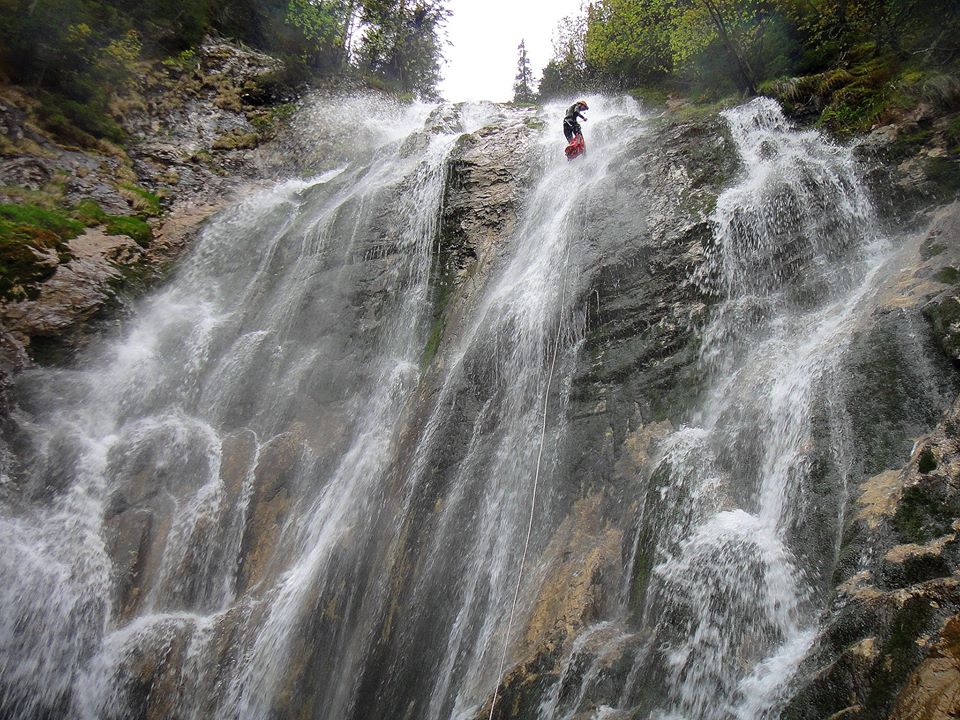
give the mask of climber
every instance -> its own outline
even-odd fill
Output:
[[[568,144],[565,149],[565,153],[568,159],[572,160],[585,152],[585,146],[580,125],[577,121],[579,117],[586,123],[587,119],[581,112],[589,109],[585,100],[579,100],[569,108],[564,118],[563,125],[563,131]]]
[[[587,104],[583,99],[575,103],[568,109],[563,122],[563,131],[568,143],[573,141],[574,136],[582,135],[582,131],[577,119],[579,118],[586,122],[587,118],[580,113],[589,109]]]

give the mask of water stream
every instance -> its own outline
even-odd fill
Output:
[[[486,104],[436,108],[355,98],[337,109],[356,131],[343,164],[316,176],[287,180],[244,197],[212,221],[172,279],[142,301],[122,331],[98,344],[71,369],[35,369],[20,376],[0,493],[0,716],[26,718],[405,718],[473,720],[491,696],[505,639],[509,668],[521,659],[521,636],[547,569],[544,551],[571,503],[554,482],[568,437],[567,403],[585,339],[591,275],[602,262],[587,211],[598,200],[618,202],[618,169],[653,122],[631,99],[606,99],[591,116],[588,155],[571,166],[557,150],[556,128],[549,122],[527,151],[531,171],[515,229],[502,242],[467,311],[427,364],[437,298],[431,285],[449,156],[460,136],[492,122],[528,122],[530,115]],[[625,580],[616,615],[581,631],[561,657],[557,676],[543,686],[538,713],[543,720],[636,711],[637,717],[713,720],[774,718],[786,684],[815,636],[822,591],[817,577],[836,552],[846,488],[846,420],[838,392],[843,351],[888,270],[891,251],[877,225],[849,150],[789,126],[774,102],[761,100],[724,113],[745,171],[718,199],[707,261],[692,280],[717,299],[703,332],[700,365],[709,387],[695,413],[662,442],[639,513],[625,533]],[[505,638],[542,439],[544,449],[529,564],[521,585],[515,637]],[[809,510],[829,474],[836,511],[811,523]],[[610,658],[625,659],[625,672],[611,685]]]
[[[559,686],[542,706],[540,718],[571,718],[591,705],[582,702],[598,674],[619,652],[617,644],[638,635],[630,669],[616,693],[601,703],[598,718],[619,708],[645,707],[644,716],[666,720],[753,720],[776,717],[790,680],[815,637],[825,575],[835,559],[842,528],[850,459],[850,429],[842,394],[845,348],[876,306],[872,302],[883,280],[895,271],[892,243],[881,233],[851,150],[832,143],[815,131],[795,131],[774,101],[762,99],[723,113],[744,167],[740,180],[722,193],[712,217],[714,242],[693,280],[719,299],[703,332],[699,364],[709,383],[702,402],[689,421],[663,440],[635,526],[630,561],[614,642],[585,652],[574,646],[567,661],[589,665],[585,673],[559,681],[581,686],[561,704]]]

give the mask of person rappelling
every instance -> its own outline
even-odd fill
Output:
[[[581,127],[577,121],[581,118],[585,123],[588,119],[581,113],[589,109],[588,104],[583,100],[579,100],[572,105],[567,111],[563,121],[563,131],[568,144],[564,151],[569,161],[585,153],[585,146]]]

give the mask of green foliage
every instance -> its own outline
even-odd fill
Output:
[[[106,105],[107,101],[105,92],[95,92],[89,100],[81,101],[51,93],[40,93],[41,103],[38,113],[44,127],[66,142],[82,146],[95,146],[97,138],[103,138],[122,145],[127,139],[126,133],[109,114]]]
[[[91,144],[101,137],[121,144],[125,137],[106,110],[113,95],[122,95],[136,78],[138,64],[143,57],[160,57],[168,67],[188,71],[197,66],[196,47],[208,32],[223,34],[284,58],[302,76],[279,79],[288,86],[298,86],[313,73],[360,72],[374,76],[396,90],[434,97],[439,80],[443,46],[442,29],[448,15],[444,0],[152,0],[144,3],[131,0],[0,0],[0,66],[16,83],[33,87],[45,98],[42,119],[47,128],[73,144]],[[287,89],[271,94],[270,101],[291,99]],[[359,37],[359,48],[352,47]]]
[[[163,59],[162,64],[168,67],[176,68],[184,72],[192,70],[196,68],[199,62],[196,51],[192,48],[188,48],[172,56]]]
[[[735,89],[752,95],[762,87],[788,102],[801,103],[816,99],[817,110],[831,104],[824,124],[846,130],[860,129],[877,117],[884,103],[898,103],[897,89],[884,86],[903,63],[928,67],[948,67],[945,72],[923,74],[921,87],[901,93],[915,101],[919,95],[941,108],[960,108],[960,82],[948,66],[960,59],[960,5],[950,0],[662,0],[596,0],[579,16],[565,19],[559,29],[553,57],[544,70],[540,95],[570,94],[586,85],[619,88],[659,86],[677,88],[716,99]]]
[[[572,15],[561,20],[554,34],[553,43],[554,56],[544,69],[539,88],[541,98],[572,94],[586,88],[591,80],[586,60],[585,45],[587,22],[584,16]]]
[[[513,87],[514,96],[512,100],[516,103],[529,103],[533,101],[534,97],[534,93],[532,87],[533,80],[530,62],[527,54],[524,40],[521,40],[518,50],[518,68]]]
[[[46,209],[35,205],[23,204],[0,204],[0,222],[5,223],[1,232],[13,234],[3,237],[21,236],[25,233],[30,234],[25,228],[38,228],[51,234],[60,241],[68,240],[80,234],[84,228],[84,224],[59,211]]]
[[[671,19],[677,3],[673,0],[610,0],[589,7],[588,24],[584,44],[585,63],[597,73],[618,87],[627,87],[662,79],[673,70],[673,55],[671,51]]]
[[[290,0],[287,7],[285,20],[286,24],[299,30],[302,35],[301,49],[299,54],[303,61],[312,67],[323,69],[335,67],[342,63],[346,50],[346,43],[350,22],[350,4],[341,0],[328,0],[321,2],[314,0]]]
[[[436,97],[436,91],[440,78],[443,43],[441,33],[450,14],[442,0],[361,0],[361,21],[365,30],[357,55],[357,62],[361,71],[380,78],[391,88],[401,91],[414,92],[428,99]]]

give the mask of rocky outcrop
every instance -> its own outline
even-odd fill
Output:
[[[956,667],[951,662],[956,624],[960,621],[960,452],[957,437],[960,403],[931,435],[919,442],[909,465],[900,471],[887,471],[863,483],[857,503],[858,509],[846,538],[838,584],[818,646],[807,662],[800,686],[783,715],[784,719],[837,717],[862,718],[952,718],[959,707],[942,693]]]
[[[97,208],[85,222],[93,226],[68,241],[68,251],[57,254],[35,251],[35,264],[49,263],[29,291],[0,301],[3,346],[0,350],[0,385],[33,358],[54,359],[77,348],[91,330],[88,322],[162,274],[183,249],[204,219],[224,205],[234,188],[270,168],[269,153],[260,146],[278,132],[279,122],[292,112],[290,91],[275,80],[283,65],[274,58],[223,41],[207,39],[196,52],[171,61],[142,64],[135,86],[117,94],[110,111],[130,137],[124,148],[102,141],[95,147],[80,149],[59,144],[31,118],[37,102],[19,88],[2,88],[0,98],[0,203],[27,202],[62,208]],[[107,220],[137,216],[147,220],[136,225],[137,242],[128,233],[130,224]]]
[[[907,465],[900,469],[884,469],[883,461],[856,491],[834,579],[834,589],[819,641],[805,662],[783,718],[894,718],[953,718],[960,709],[957,701],[956,630],[960,615],[960,401],[945,414],[934,430],[916,440]],[[949,318],[956,292],[960,206],[956,203],[938,210],[914,251],[914,257],[882,292],[881,316],[909,307],[922,308],[945,355],[956,364],[953,335],[958,331]],[[871,427],[875,435],[883,429],[881,424]]]
[[[444,191],[437,257],[433,267],[433,330],[423,363],[429,366],[446,333],[457,333],[459,324],[469,315],[502,241],[513,231],[531,167],[531,144],[540,123],[531,112],[520,110],[474,133],[463,134],[451,152]]]

